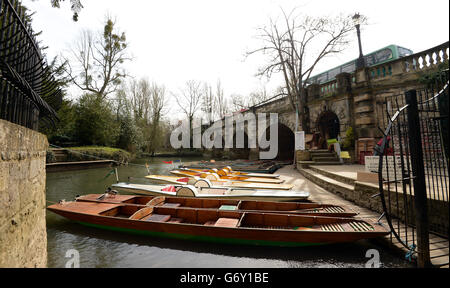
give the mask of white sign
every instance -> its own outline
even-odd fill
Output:
[[[402,156],[383,156],[383,178],[388,180],[388,174],[391,181],[395,179],[399,180],[403,178],[402,172],[401,161]],[[379,156],[365,156],[365,168],[367,172],[378,173],[379,167],[379,160],[380,162]],[[406,156],[403,157],[405,167],[408,160]]]
[[[295,150],[298,151],[298,150],[303,151],[305,150],[305,133],[304,131],[300,131],[295,133]]]

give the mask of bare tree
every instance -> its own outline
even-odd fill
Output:
[[[225,96],[220,80],[218,80],[216,84],[216,92],[215,99],[216,109],[216,113],[219,118],[219,119],[223,119],[229,111],[229,104]]]
[[[149,105],[151,114],[150,135],[148,150],[148,152],[153,154],[156,150],[156,149],[164,144],[164,138],[162,134],[161,120],[167,111],[167,103],[166,88],[153,82],[150,87],[150,101]]]
[[[203,113],[204,113],[206,117],[206,121],[210,124],[214,121],[214,115],[216,112],[215,108],[216,100],[216,99],[212,91],[212,90],[211,86],[205,83],[204,85],[201,105],[201,109]]]
[[[150,122],[150,114],[151,116],[150,108],[151,90],[149,81],[146,79],[141,79],[138,81],[133,79],[129,82],[129,86],[128,88],[130,96],[130,99],[133,111],[134,118],[136,122],[147,126]]]
[[[83,31],[71,52],[73,59],[71,62],[66,57],[65,59],[68,64],[66,71],[71,82],[84,92],[92,93],[103,99],[112,93],[117,91],[122,81],[127,75],[122,66],[123,63],[131,59],[127,54],[127,45],[125,33],[118,31],[115,27],[115,22],[108,16],[103,31],[96,34],[88,30]],[[73,66],[72,61],[75,62]]]
[[[190,80],[186,82],[185,89],[181,90],[179,94],[174,94],[176,102],[181,110],[186,116],[189,122],[189,130],[192,134],[192,126],[195,115],[201,106],[201,101],[204,91],[202,88],[202,83],[194,80]]]
[[[181,90],[179,94],[174,94],[177,103],[182,112],[187,116],[190,121],[191,121],[196,113],[200,107],[203,93],[200,81],[190,80],[186,82],[186,86],[184,90]]]
[[[80,0],[70,0],[71,9],[73,13],[73,21],[78,21],[78,17],[79,13],[83,7],[83,6]],[[64,2],[64,0],[51,0],[51,4],[53,7],[60,8],[60,2]]]
[[[282,10],[282,16],[281,23],[270,19],[269,25],[258,29],[259,33],[258,37],[263,41],[264,46],[258,49],[248,52],[247,55],[251,55],[255,53],[264,53],[270,55],[269,63],[260,69],[258,73],[259,76],[266,76],[270,78],[272,74],[281,72],[283,76],[285,93],[289,99],[292,109],[298,111],[301,128],[308,132],[309,128],[307,126],[308,120],[305,112],[306,102],[306,87],[310,77],[318,63],[326,57],[340,52],[346,47],[349,42],[348,37],[349,33],[354,27],[350,16],[338,16],[334,18],[320,17],[317,18],[309,16],[294,15],[295,9],[288,14]]]
[[[265,86],[258,90],[250,93],[250,94],[248,98],[250,108],[252,106],[254,106],[260,104],[264,102],[269,99],[269,97],[267,93],[266,87]]]
[[[248,108],[247,101],[245,101],[245,97],[243,95],[239,94],[231,94],[230,99],[231,97],[231,104],[230,104],[232,112],[236,112],[241,110],[244,109]]]
[[[252,92],[247,96],[242,95],[238,94],[232,94],[231,97],[231,106],[234,112],[240,111],[240,110],[249,108],[270,100],[272,100],[280,96],[279,92],[277,95],[270,97],[269,96],[267,92],[265,85],[262,89]]]

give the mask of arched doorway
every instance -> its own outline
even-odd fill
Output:
[[[325,140],[324,143],[326,143],[326,140],[332,139],[336,139],[340,133],[340,122],[338,117],[334,112],[330,111],[325,111],[319,116],[317,124],[318,131],[320,132],[320,137]]]
[[[278,123],[278,150],[277,157],[273,160],[293,160],[294,156],[295,148],[295,136],[291,129],[284,124]],[[270,139],[270,130],[269,126],[266,130],[265,135],[266,139]],[[270,149],[260,149],[263,151],[266,151]]]

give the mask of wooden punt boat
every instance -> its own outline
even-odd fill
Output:
[[[220,176],[220,171],[222,171],[228,175],[239,175],[250,177],[255,177],[274,178],[278,178],[281,176],[277,174],[258,173],[254,173],[241,171],[234,171],[231,166],[226,166],[218,171]]]
[[[197,187],[190,185],[182,185],[178,184],[170,185],[156,185],[142,184],[118,183],[112,185],[113,188],[122,192],[154,196],[168,196],[191,197],[210,198],[233,199],[248,200],[271,201],[299,201],[306,200],[309,196],[309,192],[301,191],[264,190],[235,188],[227,187]]]
[[[239,171],[233,171],[231,167],[227,166],[220,169],[215,168],[209,169],[186,168],[179,168],[179,170],[187,170],[194,171],[198,173],[204,173],[208,172],[211,173],[215,173],[221,176],[251,177],[260,178],[265,178],[276,179],[280,177],[281,176],[277,174],[257,173],[251,173]]]
[[[123,195],[112,195],[106,194],[90,194],[82,196],[76,198],[77,201],[84,202],[113,203],[120,203],[138,205],[143,207],[148,206],[176,207],[185,208],[210,209],[226,210],[246,212],[275,213],[284,214],[326,216],[329,217],[352,217],[357,215],[356,212],[346,207],[328,204],[311,203],[303,202],[285,202],[263,201],[246,200],[224,199],[199,198],[183,197],[149,196]]]
[[[281,179],[267,178],[259,177],[235,176],[230,176],[224,174],[220,175],[214,172],[202,172],[194,171],[187,169],[174,169],[169,172],[175,175],[186,177],[197,177],[217,181],[237,181],[257,183],[265,183],[280,184],[285,181]]]
[[[191,177],[170,176],[164,175],[146,175],[145,178],[155,183],[164,184],[187,184],[191,181],[196,183],[202,180],[211,182],[210,186],[228,187],[235,188],[259,189],[282,190],[291,190],[294,186],[291,184],[260,183],[227,180],[212,180],[207,178]]]
[[[216,168],[220,169],[226,166],[232,167],[233,171],[240,171],[250,173],[258,173],[273,174],[275,171],[284,166],[292,163],[292,161],[284,161],[262,160],[251,161],[249,160],[234,160],[230,161],[213,161],[215,162],[207,161],[200,161],[187,163],[181,167],[185,168],[208,169]]]
[[[389,231],[377,224],[353,218],[328,217],[231,211],[214,210],[206,209],[162,207],[158,206],[149,206],[142,208],[136,205],[126,204],[83,202],[67,202],[51,205],[47,209],[68,219],[92,227],[139,234],[180,239],[236,244],[276,246],[301,246],[348,242],[387,235]]]

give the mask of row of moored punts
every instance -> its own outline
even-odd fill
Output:
[[[149,175],[145,177],[153,184],[118,183],[102,194],[90,194],[78,197],[73,201],[65,201],[49,206],[49,210],[71,220],[88,226],[124,232],[180,239],[240,244],[278,246],[294,246],[317,245],[354,241],[383,236],[390,232],[375,222],[356,218],[358,214],[345,206],[308,202],[309,192],[291,190],[294,186],[281,179],[279,175],[240,171],[236,171],[230,166],[219,168],[190,168],[184,167],[172,170],[173,176],[163,175]]]

